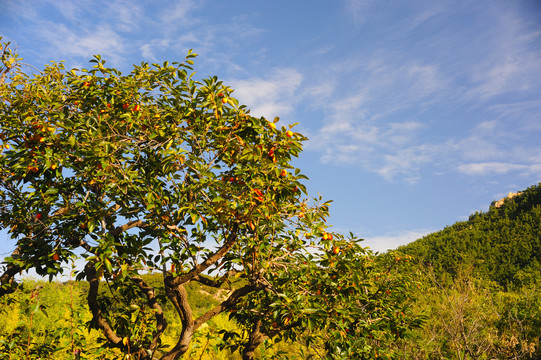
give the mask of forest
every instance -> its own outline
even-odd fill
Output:
[[[0,91],[1,146],[0,165],[0,229],[8,233],[13,248],[0,267],[0,359],[285,359],[538,359],[541,323],[540,261],[541,186],[533,186],[458,223],[395,250],[379,254],[364,246],[362,238],[333,231],[328,221],[330,202],[307,195],[305,174],[292,163],[300,154],[306,137],[291,126],[253,115],[233,97],[233,90],[215,77],[196,79],[193,71],[196,54],[191,51],[182,62],[136,65],[128,75],[108,66],[99,55],[90,60],[90,69],[65,69],[63,63],[51,63],[37,73],[27,74],[9,43],[1,44]],[[29,272],[36,273],[40,280],[23,277]]]

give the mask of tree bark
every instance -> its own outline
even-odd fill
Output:
[[[180,317],[182,325],[181,333],[177,342],[173,348],[167,353],[161,357],[161,360],[178,360],[182,355],[188,351],[193,335],[196,329],[194,325],[193,313],[188,301],[187,293],[183,285],[173,285],[173,278],[169,277],[166,277],[165,281],[165,286],[166,294],[172,303]]]
[[[242,356],[243,360],[253,360],[255,355],[255,351],[259,345],[269,338],[267,335],[261,332],[261,320],[257,320],[250,334],[248,342],[245,348],[244,348]]]
[[[0,297],[10,293],[14,292],[16,288],[16,283],[15,285],[13,279],[16,274],[23,270],[20,266],[12,264],[7,264],[6,269],[0,277]],[[14,258],[18,257],[19,255],[20,248],[18,247],[12,252],[11,257]]]

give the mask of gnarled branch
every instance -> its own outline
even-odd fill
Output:
[[[85,272],[87,280],[90,286],[88,291],[87,300],[89,307],[92,313],[94,319],[99,327],[103,332],[106,338],[117,347],[122,347],[122,338],[116,334],[107,321],[102,315],[101,310],[99,306],[97,298],[99,287],[99,281],[94,264],[89,261],[85,266]]]
[[[170,282],[172,286],[177,286],[188,282],[192,280],[215,263],[227,253],[236,243],[237,237],[238,224],[235,223],[233,226],[231,231],[224,243],[215,253],[210,256],[200,264],[196,265],[188,273],[176,277],[171,279]]]
[[[172,285],[173,278],[169,276],[164,279],[166,294],[178,313],[182,324],[182,329],[178,340],[174,347],[169,352],[162,356],[161,360],[177,360],[188,350],[194,333],[196,329],[194,327],[193,313],[188,301],[186,290],[182,284],[178,285]]]
[[[261,331],[261,324],[262,324],[261,320],[257,320],[254,325],[250,334],[248,342],[243,351],[242,355],[244,360],[252,360],[254,357],[256,348],[262,343],[269,338],[266,334]]]

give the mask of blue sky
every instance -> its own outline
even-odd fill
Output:
[[[190,48],[199,54],[195,67],[200,77],[216,75],[236,90],[236,97],[251,108],[254,115],[279,118],[285,123],[299,123],[296,129],[310,137],[297,164],[310,179],[309,192],[334,200],[330,217],[336,231],[350,232],[367,239],[366,244],[378,251],[393,248],[466,218],[475,211],[486,211],[492,201],[541,182],[541,5],[540,1],[470,0],[387,0],[211,1],[207,0],[155,1],[0,0],[0,34],[16,46],[25,63],[40,69],[51,60],[65,61],[67,67],[86,67],[93,54],[101,54],[110,65],[129,73],[132,64],[181,60]],[[3,239],[0,255],[10,250]]]

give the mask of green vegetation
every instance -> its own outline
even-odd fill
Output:
[[[514,196],[493,203],[488,211],[471,215],[468,221],[460,222],[399,248],[400,252],[417,259],[416,274],[423,285],[422,291],[424,295],[418,298],[413,312],[426,315],[427,319],[422,328],[410,331],[408,339],[403,342],[403,358],[416,359],[537,359],[541,358],[541,274],[539,264],[541,257],[541,184],[531,187]]]
[[[411,331],[405,339],[401,341],[401,358],[406,359],[539,359],[541,355],[540,343],[541,321],[541,288],[538,283],[512,291],[505,291],[495,284],[475,277],[470,266],[460,269],[452,281],[444,286],[434,278],[434,274],[427,270],[419,274],[424,284],[421,290],[423,295],[418,298],[413,311],[427,316],[426,321],[421,328]]]
[[[92,316],[86,304],[86,295],[88,287],[87,282],[70,281],[66,283],[25,280],[15,292],[1,298],[0,322],[4,325],[0,331],[0,359],[32,359],[36,358],[49,359],[74,359],[74,353],[78,353],[80,358],[89,359],[116,359],[121,357],[121,353],[115,349],[103,347],[104,339],[100,332],[89,328]],[[223,315],[217,317],[198,333],[188,357],[198,357],[205,354],[214,359],[239,359],[239,355],[233,355],[228,351],[221,351],[217,329],[233,330],[237,328],[233,322]],[[198,305],[193,308],[196,314],[203,313],[207,307],[217,305],[220,300],[220,291],[203,286],[188,286],[189,297]],[[172,306],[166,306],[165,310],[171,320],[170,326],[164,334],[164,342],[170,346],[174,345],[175,340],[181,327],[179,318]],[[151,285],[159,281],[159,275],[146,275],[142,277]],[[132,314],[136,315],[141,312],[134,308]]]
[[[0,298],[0,322],[6,324],[0,331],[0,359],[73,359],[73,354],[85,359],[117,359],[121,357],[119,349],[107,345],[107,341],[102,334],[91,327],[92,315],[86,304],[87,283],[78,281],[52,282],[25,280],[15,292]],[[219,359],[241,359],[238,344],[240,340],[247,341],[250,334],[229,315],[219,314],[196,332],[190,348],[184,358]],[[296,359],[331,357],[330,349],[327,344],[332,333],[323,333],[318,328],[306,328],[298,341],[289,340],[286,334],[280,338],[269,339],[254,352],[257,359],[283,358]],[[401,333],[405,333],[414,326],[405,322],[410,316],[399,315],[404,312],[411,313],[409,307],[394,311],[402,321],[396,322],[389,328],[383,329],[377,325],[377,314],[381,301],[369,306],[374,320],[366,322],[362,326],[373,326],[370,337],[357,339],[364,346],[374,348],[374,353],[368,357],[388,358],[397,352]],[[239,288],[243,284],[237,284],[231,288],[225,286],[218,289],[195,283],[187,287],[188,297],[193,301],[195,317],[218,304],[235,288]],[[379,271],[391,273],[376,291],[382,292],[381,288],[394,289],[392,295],[389,290],[385,290],[387,298],[401,298],[410,292],[387,281],[393,277],[395,281],[404,281],[394,264],[397,259],[392,259],[393,266],[389,267],[388,259],[384,259],[375,267],[378,271],[375,276],[384,275]],[[166,305],[164,311],[170,323],[163,335],[163,347],[173,347],[183,324],[172,305]],[[340,330],[344,337],[350,332],[360,332],[355,326],[347,326],[349,314],[341,307],[336,306],[333,313],[325,314]],[[142,275],[145,282],[158,289],[157,298],[164,296],[160,274]],[[122,295],[114,292],[107,284],[103,284],[101,295],[115,299],[119,303],[123,302]],[[144,308],[131,307],[130,317],[137,317],[137,321],[144,321]],[[344,358],[356,358],[352,348],[343,349]],[[326,301],[340,302],[331,294],[321,296]],[[337,279],[336,272],[329,272],[328,279]],[[358,291],[359,287],[342,289],[345,292]],[[392,316],[395,314],[380,314],[379,316]],[[375,346],[382,344],[389,346],[380,348]],[[405,262],[398,265],[405,266]]]
[[[505,200],[501,206],[496,207],[495,201],[486,213],[479,212],[471,215],[468,221],[458,222],[438,232],[431,234],[398,249],[404,253],[409,254],[422,261],[425,266],[430,266],[438,277],[454,277],[465,263],[473,267],[474,275],[485,280],[493,281],[507,289],[540,282],[541,265],[541,184],[526,189],[517,196]]]

